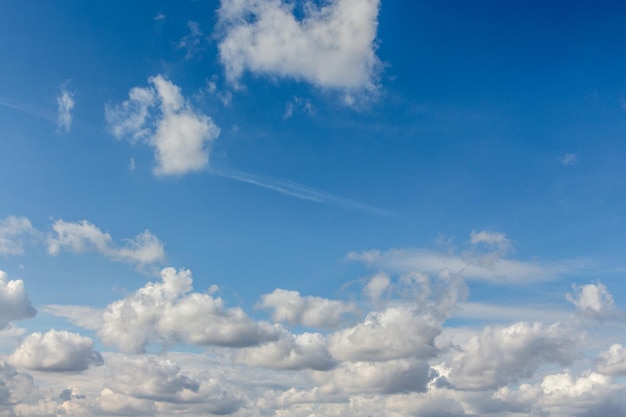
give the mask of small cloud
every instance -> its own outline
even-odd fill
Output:
[[[136,168],[135,158],[131,158],[129,164],[129,171],[133,174]]]
[[[286,119],[291,118],[295,112],[299,112],[310,115],[313,113],[313,107],[310,100],[301,98],[301,97],[294,96],[292,100],[287,103],[285,107],[285,111],[282,118]]]
[[[153,18],[153,20],[158,21],[163,21],[166,17],[166,15],[161,12],[157,12],[159,13]]]
[[[574,294],[567,294],[566,299],[575,306],[582,315],[589,318],[600,320],[614,318],[617,316],[614,300],[612,296],[605,285],[601,283],[589,284],[581,286],[573,285]]]
[[[189,33],[182,38],[178,43],[177,48],[182,49],[186,49],[186,60],[191,58],[203,49],[202,46],[202,40],[203,34],[198,23],[193,21],[188,22]]]
[[[558,158],[558,160],[561,164],[561,165],[566,167],[575,165],[577,162],[577,155],[573,153],[566,153],[564,154]]]
[[[74,98],[73,100],[74,93],[67,90],[67,86],[63,85],[60,93],[57,97],[57,124],[58,128],[61,132],[68,133],[70,130],[72,122],[72,111],[74,107]]]

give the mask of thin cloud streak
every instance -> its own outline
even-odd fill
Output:
[[[44,109],[38,108],[32,105],[24,103],[9,99],[5,97],[0,97],[0,106],[11,109],[34,116],[53,123],[56,123],[57,121],[54,115],[50,112]]]
[[[403,217],[398,214],[387,210],[372,206],[331,194],[284,179],[264,176],[249,173],[233,169],[218,169],[212,168],[210,172],[214,175],[233,180],[254,185],[274,191],[284,195],[290,196],[298,199],[310,201],[320,204],[331,205],[342,209],[362,212],[373,215],[385,217]]]

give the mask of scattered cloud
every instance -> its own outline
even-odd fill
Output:
[[[332,0],[320,6],[308,1],[302,10],[304,17],[296,17],[293,3],[282,0],[258,0],[222,1],[218,12],[221,37],[219,43],[219,56],[229,82],[237,83],[245,72],[260,75],[276,76],[306,81],[322,88],[337,89],[354,93],[359,91],[372,92],[376,90],[376,80],[382,66],[376,54],[376,35],[378,23],[379,0]]]
[[[340,324],[345,314],[356,312],[356,305],[351,303],[311,296],[302,296],[296,291],[291,291],[280,289],[275,289],[272,293],[263,295],[259,304],[259,307],[273,310],[272,319],[274,322],[318,328],[335,328]]]
[[[612,296],[606,287],[601,283],[589,284],[581,286],[573,285],[574,294],[567,294],[566,299],[575,306],[580,313],[587,317],[600,320],[611,318],[616,318],[618,313],[614,306],[614,301]]]
[[[57,123],[58,129],[62,132],[68,133],[70,131],[72,123],[72,111],[74,107],[74,92],[69,91],[66,85],[62,85],[60,93],[56,98],[57,104]]]
[[[576,165],[578,161],[578,158],[576,154],[572,153],[565,153],[558,158],[558,160],[562,166],[566,167]]]
[[[153,19],[153,20],[157,21],[161,21],[165,19],[166,19],[166,15],[161,12],[158,12]]]
[[[102,365],[103,359],[99,352],[93,351],[93,341],[89,338],[65,331],[58,331],[53,329],[45,333],[34,333],[26,337],[15,351],[8,359],[11,364],[16,367],[31,370],[55,372],[72,372],[83,371],[92,365]]]
[[[8,276],[4,271],[0,271],[0,329],[7,327],[10,322],[34,317],[37,313],[26,293],[23,280],[8,280]]]
[[[131,263],[141,266],[162,262],[165,256],[163,243],[147,230],[131,239],[127,239],[125,245],[119,246],[115,244],[110,234],[103,232],[95,225],[85,220],[77,222],[66,222],[62,220],[58,220],[52,225],[53,233],[47,240],[48,251],[51,255],[55,255],[64,250],[75,253],[81,253],[94,252],[116,261]]]
[[[98,332],[99,336],[105,344],[115,347],[124,352],[143,353],[149,344],[158,344],[164,346],[180,343],[221,346],[240,347],[251,346],[277,339],[279,335],[278,328],[263,322],[256,322],[250,318],[239,308],[225,308],[223,301],[208,294],[192,292],[192,281],[191,272],[187,270],[177,271],[173,268],[166,268],[161,271],[161,283],[149,283],[124,299],[111,303],[102,315],[103,322]]]
[[[28,218],[24,217],[8,216],[0,221],[0,255],[20,255],[24,253],[24,248],[25,238],[34,235],[36,232]]]
[[[189,59],[197,55],[203,48],[202,42],[203,40],[203,34],[198,23],[193,21],[188,22],[189,33],[183,37],[182,37],[177,46],[177,48],[186,50],[186,59]]]
[[[288,102],[285,106],[285,110],[283,116],[284,119],[288,119],[292,117],[295,112],[301,112],[305,114],[311,115],[313,112],[313,107],[309,99],[305,99],[300,97],[294,96],[292,100]]]
[[[154,148],[156,161],[154,172],[156,176],[178,176],[203,170],[208,164],[211,144],[219,135],[220,130],[209,117],[193,109],[190,103],[182,96],[180,88],[161,74],[149,78],[150,87],[136,87],[130,90],[129,99],[118,105],[105,107],[105,115],[110,130],[117,138],[128,137],[132,141],[141,141]]]

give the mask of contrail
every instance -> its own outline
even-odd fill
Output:
[[[56,119],[50,112],[45,109],[39,108],[32,105],[28,104],[5,98],[6,97],[0,97],[0,106],[8,108],[37,117],[50,122],[56,123]]]
[[[331,194],[284,179],[264,176],[248,173],[233,169],[219,169],[213,168],[209,171],[215,175],[237,181],[255,185],[264,188],[292,197],[317,203],[331,205],[343,209],[363,212],[374,215],[386,217],[403,217],[396,213]]]

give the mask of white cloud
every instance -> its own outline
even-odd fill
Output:
[[[18,371],[4,360],[0,358],[0,415],[4,416],[13,417],[12,408],[17,404],[26,404],[36,402],[38,398],[37,390],[31,375]]]
[[[626,349],[622,344],[617,343],[610,346],[610,347],[607,351],[600,353],[597,365],[598,370],[602,373],[608,375],[626,376]]]
[[[377,274],[370,278],[368,282],[363,289],[363,293],[367,296],[373,301],[377,301],[390,286],[391,285],[391,281],[390,277],[386,274],[381,272]]]
[[[576,334],[559,324],[547,326],[537,323],[531,324],[520,322],[506,327],[498,326],[491,326],[484,328],[482,332],[471,338],[451,360],[447,365],[450,367],[450,379],[455,387],[463,389],[481,389],[494,388],[515,382],[520,378],[529,378],[540,365],[547,362],[565,365],[570,363],[577,357],[581,339],[580,335]]]
[[[470,243],[473,245],[477,245],[482,244],[494,248],[503,253],[510,249],[511,243],[509,239],[507,239],[505,234],[497,232],[481,231],[477,232],[473,230],[470,236]]]
[[[57,125],[60,131],[66,132],[66,133],[70,131],[72,123],[72,111],[74,107],[74,98],[73,100],[74,93],[67,90],[65,84],[61,89],[60,93],[56,100],[57,102]]]
[[[143,352],[148,344],[155,343],[167,346],[176,343],[188,343],[198,345],[208,345],[242,347],[255,345],[278,338],[278,329],[268,323],[252,321],[240,308],[225,308],[222,300],[206,294],[192,292],[192,283],[191,272],[187,270],[177,271],[173,268],[166,268],[161,271],[161,283],[149,283],[128,297],[110,304],[103,314],[103,323],[98,333],[104,343],[115,346],[122,351],[134,353]]]
[[[322,328],[335,328],[340,324],[344,315],[356,311],[356,305],[340,301],[311,296],[302,296],[296,291],[289,291],[281,289],[275,289],[272,293],[262,295],[259,307],[273,310],[272,317],[272,321],[282,323],[287,322],[293,325],[301,325],[309,327]]]
[[[0,255],[19,255],[24,253],[24,238],[33,235],[35,231],[29,219],[25,217],[8,216],[0,221]]]
[[[327,394],[342,393],[352,394],[357,393],[364,393],[389,394],[407,392],[421,392],[426,391],[430,376],[428,362],[411,359],[401,359],[382,362],[345,362],[338,367],[327,372],[316,372],[314,377],[317,382],[321,384],[320,392]]]
[[[130,90],[128,100],[119,105],[105,107],[105,115],[111,132],[118,138],[128,136],[134,141],[140,140],[154,148],[156,161],[154,172],[158,176],[179,175],[202,170],[208,165],[211,143],[218,137],[220,130],[209,117],[193,109],[190,104],[182,95],[179,87],[175,85],[162,74],[149,78],[150,87],[136,87]]]
[[[62,250],[78,253],[94,252],[117,261],[134,263],[140,266],[162,262],[165,257],[163,244],[147,230],[131,239],[126,239],[126,245],[120,246],[115,244],[110,234],[103,232],[95,225],[85,220],[78,222],[66,222],[58,219],[52,226],[54,233],[48,240],[48,252],[52,255],[56,255]]]
[[[558,159],[561,164],[562,165],[566,167],[576,165],[578,159],[576,154],[572,153],[566,153],[562,155],[561,155]]]
[[[253,366],[260,366],[272,369],[290,370],[307,369],[326,370],[335,366],[336,362],[331,356],[327,350],[325,337],[317,333],[305,333],[297,335],[286,333],[279,340],[258,346],[243,349],[236,353],[235,357],[238,362]]]
[[[33,307],[24,287],[24,282],[21,280],[8,280],[8,276],[4,271],[0,271],[0,329],[4,328],[12,321],[35,317],[36,313],[35,307]]]
[[[376,48],[375,42],[378,22],[379,0],[332,0],[319,7],[308,1],[303,8],[304,17],[298,20],[295,16],[292,3],[281,0],[250,0],[222,1],[218,14],[223,35],[219,44],[220,59],[229,80],[236,83],[245,72],[261,75],[277,76],[306,81],[320,87],[353,91],[373,91],[376,87],[376,79],[381,68],[381,64],[375,52]]]
[[[421,358],[428,358],[435,354],[434,340],[441,330],[441,323],[431,316],[422,314],[415,306],[409,305],[394,306],[380,312],[370,312],[363,322],[351,327],[338,330],[329,336],[329,350],[334,357],[341,360],[354,361],[379,361],[410,357]]]
[[[575,293],[566,295],[566,299],[574,305],[585,316],[599,320],[616,317],[617,312],[614,306],[614,301],[612,296],[606,287],[601,283],[589,284],[581,286],[573,285]]]
[[[25,338],[21,344],[8,359],[13,366],[32,370],[61,372],[74,371],[83,371],[91,365],[100,365],[104,362],[102,356],[97,352],[93,350],[93,341],[89,338],[65,331],[58,331],[53,329],[45,333],[34,333]]]

